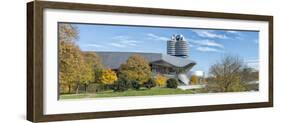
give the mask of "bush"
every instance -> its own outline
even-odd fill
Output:
[[[103,84],[97,83],[92,83],[88,85],[87,88],[87,92],[90,93],[94,93],[104,91],[108,89],[106,88],[105,88]]]
[[[154,80],[155,79],[150,78],[147,82],[144,83],[144,86],[149,89],[156,86],[156,84]]]
[[[114,84],[114,80],[115,81],[118,79],[116,74],[113,70],[109,69],[102,69],[99,77],[99,81],[104,84],[109,85]]]
[[[141,85],[140,86],[139,82],[133,80],[132,82],[131,80],[131,85],[133,89],[138,90],[140,89]]]
[[[155,80],[154,80],[157,86],[159,86],[164,87],[166,83],[167,78],[164,76],[160,74],[158,74],[155,76]]]
[[[128,90],[128,89],[130,86],[129,80],[128,82],[126,79],[118,79],[117,82],[116,80],[112,86],[112,89],[117,92],[120,92]]]
[[[178,81],[176,79],[172,78],[171,78],[167,80],[166,87],[169,88],[177,88],[178,84]]]

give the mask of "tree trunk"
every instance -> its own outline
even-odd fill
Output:
[[[70,95],[71,91],[71,85],[68,85],[68,92]]]
[[[76,94],[80,93],[79,92],[79,84],[77,84],[76,90]]]
[[[87,84],[84,84],[84,88],[86,94],[87,92]]]

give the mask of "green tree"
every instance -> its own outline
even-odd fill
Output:
[[[128,90],[130,86],[130,82],[127,80],[123,78],[118,77],[120,78],[116,81],[114,83],[112,87],[112,89],[116,92],[122,92]]]
[[[141,86],[142,85],[138,84],[140,83],[134,80],[132,81],[131,82],[131,87],[136,90],[139,90]]]
[[[166,85],[167,88],[177,88],[178,84],[178,80],[174,78],[171,78],[166,81],[167,82]]]
[[[151,78],[146,82],[145,81],[144,86],[149,89],[151,89],[151,88],[156,86],[155,80],[152,78]]]
[[[135,54],[128,58],[129,59],[125,62],[127,63],[122,64],[119,69],[119,76],[122,78],[126,79],[130,81],[136,81],[140,83],[138,84],[142,84],[146,82],[151,76],[151,69],[148,62],[141,56],[137,54]]]

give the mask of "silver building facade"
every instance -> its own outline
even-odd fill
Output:
[[[188,44],[184,37],[182,36],[184,35],[173,35],[170,40],[167,41],[167,54],[172,56],[183,57],[188,57]]]
[[[145,58],[150,65],[152,73],[157,74],[159,73],[168,76],[172,76],[179,79],[183,84],[188,85],[189,81],[187,77],[187,72],[197,63],[194,61],[189,59],[188,56],[188,47],[187,42],[182,35],[173,35],[171,39],[167,41],[167,54],[157,53],[153,53],[131,52],[95,52],[97,55],[101,57],[103,66],[117,71],[121,65],[122,64],[126,62],[129,57],[135,54],[137,54]]]

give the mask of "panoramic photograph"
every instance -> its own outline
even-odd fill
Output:
[[[255,92],[259,91],[259,32],[248,30],[215,29],[199,28],[177,27],[165,27],[125,25],[98,24],[59,22],[58,25],[58,84],[59,100],[74,99],[100,98],[126,97],[189,94],[202,94],[211,93],[215,94],[224,93]]]

